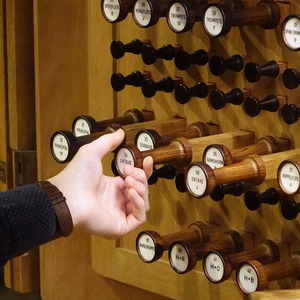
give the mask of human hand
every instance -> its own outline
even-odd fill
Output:
[[[122,236],[141,225],[146,219],[146,213],[149,209],[148,190],[147,178],[152,174],[153,161],[151,157],[145,157],[143,164],[143,169],[134,168],[128,165],[124,169],[124,178],[107,176],[103,174],[102,158],[108,153],[116,149],[124,139],[124,130],[119,130],[114,133],[105,135],[94,141],[81,147],[76,155],[63,171],[48,180],[58,188],[64,195],[72,216],[74,227],[79,227],[91,233],[110,239]]]

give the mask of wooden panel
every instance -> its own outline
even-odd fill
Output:
[[[271,59],[286,61],[290,67],[299,68],[298,53],[286,49],[280,37],[280,26],[274,30],[265,31],[257,27],[234,28],[227,36],[217,39],[209,39],[204,32],[201,23],[196,23],[192,31],[182,34],[171,33],[163,17],[153,28],[141,29],[134,24],[130,14],[123,22],[115,25],[106,23],[101,15],[99,1],[41,0],[34,3],[35,27],[35,49],[39,178],[44,179],[59,171],[63,166],[56,164],[50,154],[49,143],[51,134],[58,129],[70,129],[73,118],[79,114],[89,114],[99,120],[122,114],[126,109],[135,108],[153,110],[157,119],[164,119],[178,115],[187,118],[189,124],[198,120],[219,123],[223,132],[239,129],[251,129],[260,137],[269,134],[291,138],[293,147],[300,147],[298,136],[299,124],[287,126],[277,113],[262,112],[257,118],[248,117],[240,107],[227,106],[219,111],[212,110],[205,99],[192,99],[187,105],[181,105],[174,101],[174,94],[159,93],[151,99],[146,99],[138,88],[126,87],[121,93],[113,93],[109,83],[112,72],[120,72],[126,75],[136,69],[150,71],[154,79],[158,80],[167,75],[182,77],[189,87],[197,81],[215,82],[218,88],[226,92],[235,87],[251,89],[253,96],[262,97],[274,93],[286,96],[286,100],[299,105],[297,90],[289,91],[282,84],[281,77],[271,80],[265,78],[255,84],[248,83],[242,73],[235,74],[228,72],[220,77],[212,76],[207,67],[192,67],[187,71],[178,71],[172,62],[159,61],[151,66],[144,65],[140,56],[128,55],[118,61],[113,60],[109,52],[109,45],[113,39],[119,39],[125,43],[135,38],[150,39],[157,49],[166,43],[182,45],[186,51],[191,52],[201,48],[225,57],[239,53],[261,64]],[[69,296],[75,299],[105,297],[112,299],[164,299],[168,297],[179,299],[194,299],[200,295],[202,299],[242,299],[243,295],[238,289],[233,278],[222,285],[212,285],[203,275],[200,262],[195,270],[185,275],[178,275],[168,266],[167,255],[154,264],[142,264],[135,251],[135,237],[141,229],[156,230],[162,235],[180,230],[197,220],[218,224],[221,232],[230,229],[249,232],[254,235],[256,243],[266,238],[286,242],[290,246],[287,252],[299,249],[298,221],[285,222],[276,207],[262,207],[259,211],[250,212],[244,207],[243,198],[226,197],[221,203],[213,202],[209,197],[198,200],[186,194],[179,194],[174,187],[174,183],[161,180],[150,188],[151,207],[146,224],[131,234],[117,241],[113,242],[94,237],[89,236],[77,231],[70,238],[58,240],[42,247],[41,279],[43,299],[64,299]],[[300,12],[300,4],[295,1],[280,1],[288,12]],[[267,182],[258,187],[259,191],[277,184],[274,182]],[[281,282],[269,285],[275,290],[286,286]],[[244,1],[248,6],[255,5],[258,1]],[[108,160],[104,163],[106,172],[110,172]],[[299,286],[293,281],[291,287]]]
[[[268,238],[286,243],[289,249],[283,255],[299,248],[298,220],[287,222],[280,214],[278,206],[272,207],[266,206],[255,212],[248,211],[244,204],[243,197],[237,198],[226,196],[221,203],[213,202],[210,197],[196,199],[187,194],[179,194],[174,188],[174,183],[161,180],[155,185],[150,187],[151,210],[148,215],[148,220],[142,229],[156,230],[161,235],[175,232],[187,227],[191,223],[198,220],[220,225],[221,231],[233,229],[241,232],[245,231],[255,235],[255,243]],[[100,274],[176,299],[195,299],[199,294],[204,299],[226,299],[230,298],[241,299],[243,295],[236,286],[235,277],[219,285],[210,284],[202,272],[201,262],[199,262],[195,270],[185,275],[177,275],[168,264],[167,255],[154,264],[144,264],[139,261],[135,249],[135,238],[140,229],[112,244],[97,238],[93,239],[93,261],[95,270]],[[270,60],[284,61],[288,66],[299,70],[298,53],[288,50],[281,39],[281,27],[279,26],[274,30],[263,30],[256,26],[234,27],[226,36],[215,39],[209,38],[205,33],[200,22],[196,23],[192,31],[181,34],[174,34],[167,25],[165,18],[161,18],[155,26],[145,29],[139,28],[134,22],[130,13],[125,20],[117,24],[115,38],[127,43],[136,38],[150,40],[155,48],[159,48],[165,44],[180,45],[189,53],[202,49],[226,58],[236,54],[244,56],[249,60],[262,64]],[[143,96],[139,88],[127,87],[121,92],[117,93],[117,104],[119,112],[142,103],[142,107],[154,110],[156,118],[161,119],[177,114],[187,118],[189,124],[197,121],[214,122],[220,124],[222,132],[226,132],[241,129],[253,130],[258,138],[268,134],[291,138],[293,148],[300,147],[299,131],[299,122],[291,126],[284,123],[279,113],[262,112],[259,116],[253,118],[246,115],[241,106],[227,105],[219,111],[213,110],[206,99],[192,98],[188,104],[182,105],[177,103],[174,98],[174,93],[168,94],[159,92],[149,100]],[[123,58],[115,61],[115,71],[126,75],[135,70],[149,71],[156,82],[164,76],[182,77],[187,86],[191,86],[200,81],[216,83],[218,89],[226,92],[235,87],[249,89],[252,95],[261,99],[270,94],[282,95],[286,97],[282,105],[286,101],[299,105],[299,89],[291,91],[284,87],[281,75],[275,79],[262,78],[258,83],[249,83],[243,74],[226,71],[224,75],[218,77],[211,74],[207,66],[201,67],[192,66],[186,71],[179,71],[175,66],[174,61],[157,60],[154,65],[145,65],[139,55],[126,54]],[[300,5],[298,1],[278,1],[282,8],[282,20],[289,13],[300,12]],[[276,181],[262,183],[256,190],[263,192],[267,187],[277,186]],[[283,288],[284,284],[275,282],[269,285],[274,289]],[[244,1],[249,7],[255,5],[259,1]],[[300,285],[294,282],[285,286],[295,287]]]

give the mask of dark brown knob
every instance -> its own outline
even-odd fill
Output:
[[[169,60],[173,60],[176,52],[174,47],[170,44],[166,44],[160,48],[156,49],[153,46],[149,45],[144,46],[141,53],[143,62],[148,65],[154,64],[155,63],[157,59]]]
[[[136,0],[133,9],[132,13],[134,21],[138,26],[142,28],[146,28],[152,26],[156,24],[160,18],[166,16],[167,11],[169,6],[172,1],[170,0]]]
[[[248,81],[252,83],[256,82],[260,80],[262,76],[273,78],[276,78],[279,74],[280,70],[279,65],[276,61],[272,60],[261,66],[254,62],[249,62],[245,65],[244,72],[245,76]]]
[[[202,20],[207,2],[207,0],[199,0],[201,1],[195,0],[189,1],[181,0],[177,0],[172,3],[169,8],[167,14],[167,21],[169,26],[171,30],[177,33],[182,33],[188,31],[192,29],[195,23]]]
[[[243,103],[244,99],[244,93],[241,89],[237,88],[235,88],[230,91],[231,92],[225,93],[222,91],[217,89],[210,92],[208,98],[210,104],[214,109],[218,110],[222,108],[227,104],[240,105]]]
[[[287,68],[283,73],[282,75],[282,79],[285,86],[286,87],[289,89],[295,89],[299,87],[300,83],[300,72],[299,72],[296,70],[291,68]]]
[[[162,257],[164,251],[168,250],[173,241],[179,239],[188,242],[196,243],[199,242],[206,242],[210,240],[210,236],[209,229],[207,225],[201,222],[196,222],[191,224],[188,228],[179,232],[174,233],[162,236],[160,236],[157,232],[153,231],[143,231],[139,233],[136,239],[136,249],[139,256],[144,262],[149,263],[156,261]]]
[[[246,206],[249,210],[254,211],[260,208],[262,204],[275,205],[279,203],[279,202],[282,198],[282,194],[284,194],[278,189],[274,188],[270,188],[263,192],[264,193],[260,193],[253,191],[249,191],[245,193],[244,201]]]
[[[291,199],[286,199],[281,202],[280,203],[282,216],[287,220],[291,220],[296,219],[300,211],[300,204]]]
[[[111,43],[110,48],[111,55],[116,59],[119,59],[121,58],[126,54],[124,53],[141,54],[142,48],[143,46],[147,44],[148,43],[144,43],[138,39],[135,39],[130,42],[126,44],[118,40],[115,40]]]
[[[220,201],[224,199],[225,195],[229,195],[237,197],[242,195],[244,191],[244,184],[242,183],[232,183],[234,184],[229,184],[217,186],[216,187],[212,193],[210,195],[211,199],[215,201]]]
[[[243,108],[247,115],[254,117],[260,114],[261,111],[263,110],[271,112],[277,112],[279,108],[280,105],[278,97],[274,95],[270,95],[264,98],[265,99],[260,100],[257,98],[252,96],[245,99],[243,104]]]
[[[206,98],[209,92],[209,88],[207,84],[204,82],[198,82],[193,86],[188,88],[185,84],[181,83],[176,86],[175,91],[175,97],[177,102],[181,104],[184,104],[189,102],[192,97],[202,98]]]
[[[113,73],[110,80],[112,88],[115,90],[113,91],[120,91],[124,89],[126,85],[128,85],[136,87],[140,87],[144,78],[144,75],[139,71],[133,71],[132,73],[126,76],[120,73]]]
[[[148,98],[154,97],[157,91],[161,91],[166,93],[170,93],[174,91],[175,86],[178,81],[177,79],[173,79],[170,77],[165,77],[160,80],[161,81],[155,82],[150,78],[145,77],[143,81],[142,80],[141,88],[143,95]]]
[[[208,5],[204,13],[203,21],[203,25],[204,29],[209,36],[214,37],[218,37],[222,36],[226,34],[230,31],[232,27],[236,26],[253,25],[257,25],[265,29],[272,29],[278,26],[280,19],[281,14],[280,9],[276,1],[263,0],[258,3],[255,7],[250,7],[239,9],[234,9],[234,5],[227,3],[215,3]]]
[[[160,178],[166,179],[170,180],[175,178],[176,174],[176,168],[174,165],[170,164],[166,164],[159,168],[160,169],[153,168],[153,171],[149,179],[148,180],[148,184],[151,185],[155,184],[158,180]]]
[[[244,66],[243,58],[239,55],[237,54],[227,59],[225,59],[219,56],[215,55],[210,58],[209,63],[209,68],[212,74],[216,76],[218,76],[224,74],[226,70],[230,70],[236,72],[241,72]]]
[[[249,294],[259,290],[263,290],[268,286],[268,282],[290,277],[294,277],[298,278],[300,274],[300,257],[299,252],[295,252],[290,258],[280,261],[264,265],[256,260],[249,260],[241,263],[237,269],[236,274],[236,279],[239,287],[245,294]]]
[[[171,266],[177,273],[182,274],[186,273],[194,269],[198,261],[203,259],[203,258],[208,251],[213,250],[219,251],[225,254],[231,254],[243,251],[244,245],[243,240],[241,236],[238,232],[232,230],[224,233],[219,239],[208,242],[200,242],[191,244],[184,241],[177,240],[170,245],[168,253],[169,261]]]
[[[178,192],[183,193],[187,192],[187,189],[185,181],[185,174],[183,173],[178,173],[175,178],[175,184],[177,191],[180,191]]]
[[[175,63],[176,67],[180,70],[184,70],[188,69],[191,65],[203,66],[207,64],[208,60],[208,54],[205,50],[201,49],[198,50],[190,54],[188,52],[181,50],[176,53],[175,58]]]
[[[143,122],[153,120],[154,116],[153,112],[147,111],[141,111],[137,109],[130,109],[125,112],[122,116],[110,119],[102,120],[97,122],[93,117],[84,115],[78,116],[73,120],[72,129],[75,136],[89,135],[89,134],[97,132],[104,131],[109,125],[114,124],[118,124],[122,126],[125,125]]]
[[[230,278],[234,270],[236,270],[239,264],[247,260],[256,260],[263,264],[267,264],[272,263],[280,259],[280,254],[278,246],[271,240],[267,240],[258,244],[254,249],[250,249],[245,251],[234,254],[228,255],[223,254],[216,251],[209,251],[203,259],[203,269],[206,276],[211,282],[216,283],[220,283]]]
[[[293,124],[297,122],[300,116],[300,107],[297,107],[296,105],[289,103],[288,103],[284,105],[283,106],[281,110],[281,115],[285,123],[289,124]]]
[[[122,21],[126,18],[129,12],[131,12],[134,2],[134,0],[119,0],[114,2],[107,0],[101,0],[101,9],[103,17],[104,17],[107,22],[114,23]]]

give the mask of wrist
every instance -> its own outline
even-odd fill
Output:
[[[66,199],[63,194],[57,186],[53,184],[49,181],[39,181],[41,182],[37,182],[37,184],[47,195],[50,201],[51,202],[56,215],[57,223],[57,229],[56,236],[68,236],[72,233],[73,227],[73,222],[70,210],[66,202]]]

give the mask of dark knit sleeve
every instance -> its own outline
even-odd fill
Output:
[[[5,264],[7,260],[20,255],[28,251],[36,246],[40,245],[50,240],[55,236],[57,225],[56,216],[50,200],[45,192],[41,188],[34,184],[22,186],[0,193],[0,266]]]

